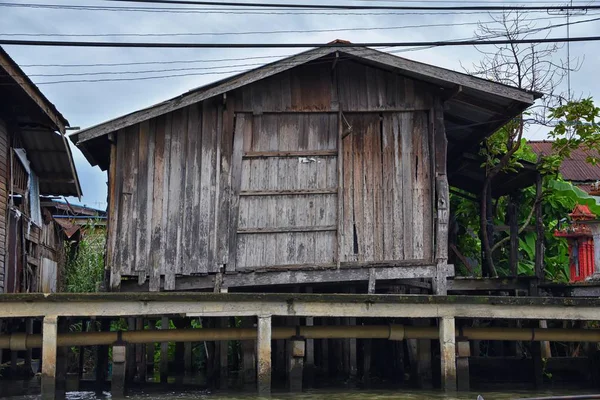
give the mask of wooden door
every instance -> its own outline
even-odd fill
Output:
[[[246,113],[236,114],[236,140],[242,140],[240,165],[239,204],[237,228],[236,270],[250,270],[281,266],[334,264],[337,259],[337,192],[338,188],[337,151],[337,115],[330,113],[312,113],[268,113],[257,115]]]
[[[408,260],[431,260],[433,256],[433,221],[430,140],[427,112],[402,112],[398,113],[356,113],[344,115],[344,124],[342,137],[343,171],[343,222],[341,261],[355,261],[362,262]]]

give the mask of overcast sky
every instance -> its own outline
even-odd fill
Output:
[[[490,15],[479,13],[410,15],[365,11],[357,13],[318,15],[261,14],[243,15],[219,12],[208,13],[195,10],[184,13],[74,10],[11,7],[1,6],[2,0],[0,4],[0,31],[3,35],[20,33],[37,34],[99,34],[200,33],[237,32],[233,35],[149,37],[52,37],[42,36],[17,38],[47,40],[158,41],[179,42],[298,42],[325,43],[338,38],[356,42],[427,41],[471,38],[477,21],[491,21]],[[30,64],[75,64],[128,63],[154,61],[205,60],[293,54],[301,49],[264,50],[218,49],[132,49],[33,47],[5,46],[3,47],[36,83],[67,80],[141,77],[174,74],[203,74],[220,70],[218,74],[130,81],[83,83],[66,83],[39,85],[41,90],[69,121],[71,125],[85,128],[170,98],[188,90],[227,76],[223,71],[235,71],[254,67],[239,65],[273,61],[273,59],[256,59],[222,62],[161,64],[103,67],[26,67]],[[600,96],[600,42],[571,43],[571,56],[585,60],[580,70],[571,74],[572,90],[576,96]],[[401,56],[451,69],[462,71],[461,65],[470,66],[481,59],[481,54],[473,47],[445,47],[398,53]],[[106,207],[106,174],[96,167],[92,168],[78,150],[74,149],[75,161],[84,192],[82,204],[99,208]],[[44,4],[115,6],[132,6],[102,1],[14,0],[22,2]],[[571,26],[571,37],[600,35],[600,20]],[[567,21],[542,11],[526,15],[528,19],[536,20],[536,27],[559,24]],[[158,72],[130,75],[95,75],[55,77],[34,75],[147,70]],[[414,26],[410,28],[327,32],[306,32],[310,30],[377,27],[381,28]],[[240,35],[240,31],[299,30],[295,33]],[[551,30],[549,37],[566,37],[566,26]],[[590,11],[587,15],[572,17],[572,21],[594,18],[600,11]],[[163,71],[168,69],[225,67],[221,69],[183,71]],[[530,138],[543,139],[546,134],[539,130],[527,133]],[[366,4],[360,1],[331,1],[318,2],[333,4]],[[555,62],[566,58],[566,45],[556,55]],[[463,24],[451,26],[418,28],[414,25]],[[448,1],[438,5],[463,5],[467,3]],[[504,4],[531,4],[513,1]],[[481,0],[480,4],[499,4]],[[391,4],[372,1],[368,4]],[[6,39],[18,36],[0,36]]]

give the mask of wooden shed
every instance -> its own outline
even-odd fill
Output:
[[[467,152],[475,152],[480,141],[533,103],[534,95],[518,89],[362,47],[317,48],[186,93],[175,98],[78,132],[71,137],[92,164],[109,171],[109,201],[107,262],[112,290],[181,290],[354,281],[374,281],[419,278],[431,279],[436,293],[444,293],[446,277],[454,273],[447,261],[448,191],[447,170]],[[451,179],[461,183],[469,172],[459,167]]]

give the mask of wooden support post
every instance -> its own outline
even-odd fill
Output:
[[[470,349],[470,345],[469,341],[462,340],[457,343],[457,357],[456,361],[457,371],[457,389],[460,391],[470,391],[470,376],[469,365]]]
[[[534,388],[538,389],[542,388],[543,384],[543,362],[541,352],[541,342],[531,342],[531,353],[533,369],[533,376]]]
[[[155,343],[148,343],[146,346],[146,376],[152,379],[154,378],[154,374],[155,368],[154,363]],[[152,319],[147,320],[148,324],[148,330],[155,330],[156,326],[155,325],[156,321]]]
[[[43,320],[42,357],[42,366],[41,387],[42,399],[47,400],[54,400],[56,392],[56,373],[57,351],[57,316],[45,316]]]
[[[146,354],[146,345],[142,344],[137,344],[135,347],[136,364],[137,374],[141,383],[145,383],[147,379],[147,375]],[[136,318],[136,330],[141,331],[145,330],[144,318],[140,318]]]
[[[183,342],[179,341],[175,343],[175,362],[174,366],[175,374],[175,379],[176,385],[183,385],[184,378],[185,374],[185,346]],[[188,320],[186,319],[179,318],[174,320],[174,323],[177,330],[182,330],[188,328]]]
[[[219,376],[218,380],[220,389],[224,389],[227,387],[228,377],[228,359],[229,345],[229,341],[218,341],[219,351]],[[218,322],[221,328],[229,328],[229,317],[221,317]]]
[[[252,340],[245,340],[240,342],[242,354],[242,381],[245,386],[254,386],[256,382],[256,369],[257,365],[256,356],[256,341]],[[254,327],[253,318],[244,317],[241,322],[244,328]]]
[[[258,316],[257,333],[257,362],[258,394],[261,396],[268,396],[271,392],[271,316]]]
[[[362,381],[364,385],[368,386],[370,382],[370,377],[372,357],[372,339],[362,339],[363,347],[363,372]]]
[[[96,355],[96,393],[101,394],[104,390],[107,378],[108,370],[108,364],[109,348],[105,345],[97,346]],[[110,330],[110,320],[102,319],[100,322],[100,331],[105,332]]]
[[[551,353],[551,349],[550,342],[548,341],[542,341],[540,342],[541,350],[541,357],[544,359],[548,359],[552,357]],[[546,320],[540,320],[539,323],[539,327],[543,329],[547,329],[548,325]]]
[[[304,382],[307,387],[312,387],[314,383],[315,363],[315,344],[314,339],[305,339],[305,349],[304,372]],[[305,317],[305,326],[314,326],[314,317]],[[313,288],[309,286],[305,290],[306,293],[313,293]]]
[[[437,99],[434,106],[433,114],[433,146],[435,154],[435,184],[437,216],[435,224],[435,258],[437,266],[436,273],[432,281],[434,294],[439,295],[447,295],[447,284],[446,279],[448,271],[447,265],[448,261],[449,206],[449,189],[447,175],[447,139],[445,130],[444,113],[443,104],[441,99]]]
[[[169,363],[168,354],[169,342],[161,342],[160,372],[160,383],[164,384],[168,383],[168,367]],[[169,318],[163,316],[161,319],[161,329],[169,329]]]
[[[112,366],[111,389],[111,394],[113,398],[123,398],[125,395],[125,384],[127,372],[127,345],[121,342],[113,345],[112,350]]]
[[[518,193],[515,193],[510,196],[507,210],[510,239],[509,258],[509,268],[511,276],[516,277],[518,276],[518,262],[519,248],[518,221],[517,217],[518,211]]]
[[[25,355],[24,362],[24,366],[28,373],[32,373],[32,349],[30,348],[26,350]],[[33,318],[26,318],[25,321],[25,330],[26,334],[30,335],[33,334]]]
[[[312,387],[314,383],[315,365],[315,344],[314,339],[305,339],[305,353],[304,376],[304,380],[306,387]],[[314,326],[314,317],[306,317],[305,326]]]
[[[70,349],[67,347],[58,347],[56,352],[57,356],[56,367],[56,384],[55,389],[57,398],[64,399],[66,395],[67,387],[68,354]],[[69,333],[70,320],[64,317],[59,319],[57,329],[58,334]]]
[[[441,362],[441,376],[442,388],[446,391],[456,391],[457,387],[456,374],[456,357],[455,334],[455,319],[452,317],[443,317],[439,319],[440,356]]]
[[[125,353],[127,357],[126,363],[126,372],[125,379],[127,383],[133,382],[136,376],[136,345],[134,344],[126,343],[127,349]],[[136,328],[136,318],[130,317],[126,319],[127,325],[129,331],[134,331]]]
[[[331,372],[330,369],[330,362],[329,347],[331,342],[327,339],[320,339],[320,366],[321,375],[325,377],[329,377]],[[328,318],[321,318],[321,325],[328,325]]]
[[[306,348],[304,338],[296,337],[288,341],[288,351],[290,355],[288,359],[289,363],[288,387],[290,392],[301,392],[303,383],[303,373],[305,352]]]

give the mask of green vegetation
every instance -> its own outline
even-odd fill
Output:
[[[523,129],[519,118],[501,129],[489,138],[481,152],[487,161],[481,166],[488,170],[501,167],[497,170],[517,171],[523,167],[519,160],[534,162],[543,175],[541,199],[537,197],[533,186],[519,192],[518,223],[520,228],[519,245],[519,260],[518,273],[524,275],[533,275],[534,266],[536,234],[530,230],[535,202],[542,201],[543,221],[545,229],[545,274],[547,279],[558,281],[567,281],[569,276],[568,250],[566,240],[554,236],[555,231],[577,204],[589,205],[591,211],[600,216],[600,207],[591,196],[562,179],[558,171],[560,164],[577,148],[588,151],[591,155],[587,161],[594,164],[598,162],[598,157],[592,156],[600,153],[600,126],[597,121],[600,114],[600,108],[595,107],[591,98],[567,103],[550,110],[550,118],[557,121],[555,127],[548,135],[553,141],[553,150],[551,154],[539,158],[526,143],[525,139],[519,139],[518,143],[513,141],[515,129]],[[482,252],[482,243],[480,235],[482,224],[479,218],[481,205],[453,194],[451,204],[457,228],[457,248],[462,255],[468,258],[479,260]],[[508,265],[509,250],[508,231],[494,234],[494,240],[490,240],[489,253],[493,259],[491,271],[499,276],[506,276],[509,270]],[[508,200],[504,196],[495,202],[492,213],[494,225],[506,225]],[[473,271],[463,263],[457,269],[464,274],[482,275],[481,269]]]
[[[103,279],[104,268],[105,231],[104,227],[98,227],[93,225],[89,225],[81,228],[81,240],[78,245],[68,242],[65,243],[67,256],[66,265],[66,275],[65,279],[66,291],[75,293],[92,292],[96,292]]]

